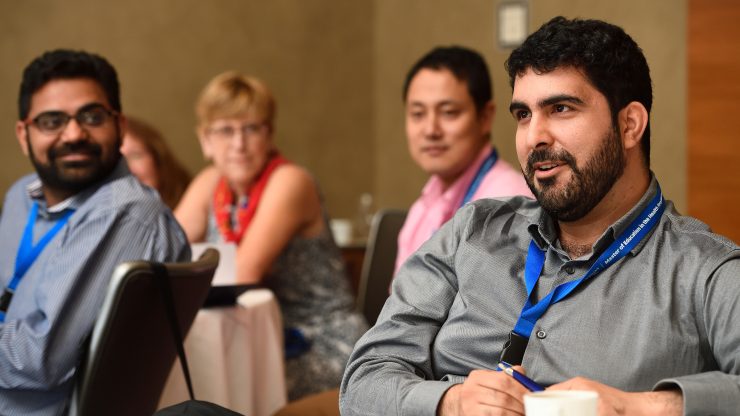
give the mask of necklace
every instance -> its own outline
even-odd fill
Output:
[[[221,177],[214,192],[213,203],[215,217],[218,229],[223,239],[227,242],[239,243],[250,223],[256,211],[260,198],[269,178],[275,169],[281,165],[289,162],[280,155],[276,153],[269,161],[251,188],[247,192],[246,202],[234,204],[234,195],[225,177]],[[231,214],[236,209],[235,215]]]

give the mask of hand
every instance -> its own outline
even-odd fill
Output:
[[[529,391],[511,377],[502,372],[487,370],[474,370],[469,375],[465,382],[451,387],[445,394],[440,402],[437,413],[439,416],[512,415],[524,415],[523,395]],[[525,372],[520,366],[512,367],[521,373]]]
[[[577,377],[551,386],[546,390],[588,390],[595,391],[599,394],[598,416],[627,415],[633,416],[646,415],[683,415],[683,399],[680,390],[671,390],[651,392],[626,392],[583,377]]]

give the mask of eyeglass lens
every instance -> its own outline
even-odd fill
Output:
[[[94,104],[82,108],[73,116],[61,111],[53,111],[45,112],[40,114],[32,120],[33,124],[40,130],[44,132],[57,132],[65,128],[69,121],[74,118],[80,126],[89,127],[98,127],[104,124],[113,113],[100,104]]]
[[[230,126],[231,125],[215,128],[211,128],[210,133],[220,138],[229,139],[236,136],[237,132],[241,132],[242,136],[246,137],[250,137],[257,134],[261,132],[264,125],[262,124],[246,124],[238,127]]]

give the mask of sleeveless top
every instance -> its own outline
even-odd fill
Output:
[[[338,387],[347,361],[355,343],[368,327],[363,316],[355,310],[353,297],[340,253],[331,236],[327,219],[324,213],[325,228],[320,235],[311,238],[293,237],[277,258],[263,281],[265,286],[273,291],[279,302],[285,328],[297,328],[310,344],[309,350],[303,354],[286,360],[286,373],[289,400],[294,400],[306,395]],[[212,212],[210,213],[207,241],[214,242],[222,241]]]

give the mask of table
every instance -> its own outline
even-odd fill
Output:
[[[283,326],[278,304],[272,292],[266,289],[256,289],[248,291],[239,297],[237,305],[230,307],[200,309],[185,341],[185,349],[196,399],[209,401],[249,416],[269,416],[287,403],[283,353]],[[179,362],[176,361],[160,398],[159,409],[188,399],[187,388]]]

